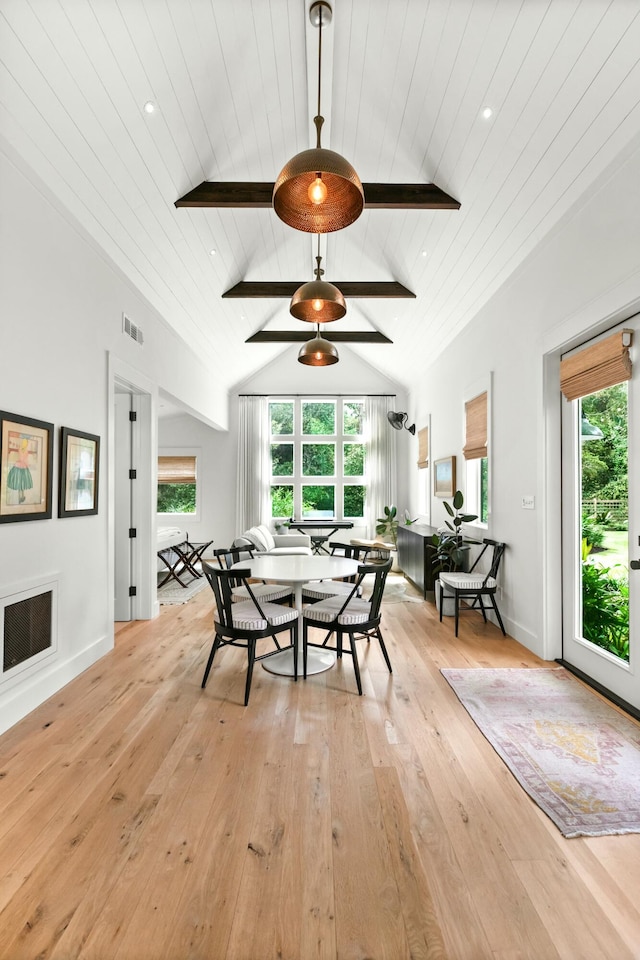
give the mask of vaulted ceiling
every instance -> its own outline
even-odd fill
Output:
[[[333,23],[323,31],[323,145],[344,154],[365,183],[433,183],[460,202],[460,210],[367,209],[352,226],[323,238],[325,279],[355,283],[399,282],[416,295],[414,299],[349,298],[347,317],[331,325],[335,331],[381,332],[392,344],[341,344],[403,384],[420,374],[415,356],[436,357],[576,201],[597,186],[598,179],[640,129],[640,4],[628,0],[333,0]],[[288,159],[316,142],[313,127],[317,93],[317,30],[310,25],[306,0],[0,0],[0,128],[2,135],[177,332],[211,363],[212,373],[227,387],[239,382],[283,350],[283,343],[244,343],[259,331],[308,328],[288,315],[288,299],[223,298],[239,282],[312,280],[316,239],[285,226],[271,209],[176,208],[175,202],[204,180],[273,182]]]

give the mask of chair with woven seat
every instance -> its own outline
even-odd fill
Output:
[[[380,628],[381,620],[380,608],[387,576],[392,564],[391,560],[381,564],[360,564],[355,582],[350,585],[350,593],[346,596],[333,596],[303,607],[303,668],[305,680],[308,647],[312,646],[335,650],[339,660],[345,652],[344,635],[349,638],[349,648],[345,651],[351,654],[358,691],[362,696],[362,688],[356,643],[357,639],[377,638],[389,672],[392,668]],[[365,578],[369,573],[375,576],[370,596],[366,600],[357,594]],[[309,641],[309,627],[314,627],[328,631],[322,644]],[[335,646],[329,646],[328,641],[334,633],[336,637]]]
[[[468,608],[475,609],[478,603],[486,624],[486,609],[492,609],[495,613],[503,635],[507,635],[504,626],[495,598],[497,587],[497,575],[506,544],[484,537],[482,550],[474,562],[469,572],[441,572],[438,577],[442,585],[448,587],[453,595],[454,602],[455,636],[458,637],[458,632],[460,605],[460,599],[474,599]],[[486,573],[476,571],[482,557],[489,548],[493,549],[491,563],[489,569]],[[443,604],[440,602],[440,621],[442,621]],[[490,602],[485,608],[484,597]]]
[[[291,605],[294,593],[292,586],[286,584],[264,581],[252,582],[251,589],[254,596],[261,601],[268,602],[287,603]],[[237,547],[215,549],[213,553],[221,569],[230,569],[235,563],[253,559],[254,551],[252,547]],[[232,586],[232,598],[234,602],[239,602],[249,600],[249,594],[245,586],[239,581]]]
[[[215,635],[203,677],[201,687],[205,688],[216,652],[222,646],[234,646],[246,649],[248,658],[244,705],[248,705],[252,679],[254,663],[267,658],[282,650],[293,649],[294,667],[294,680],[297,680],[298,624],[298,613],[296,609],[260,600],[253,594],[253,586],[248,581],[250,569],[229,570],[217,568],[203,561],[203,571],[213,591],[216,603],[214,618]],[[249,599],[242,602],[233,602],[232,591],[239,580],[246,589]],[[276,648],[261,654],[256,654],[257,641],[272,638]],[[279,645],[278,634],[288,631],[291,642],[284,646]]]

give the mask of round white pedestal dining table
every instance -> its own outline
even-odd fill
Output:
[[[276,581],[294,585],[295,606],[299,615],[299,635],[298,676],[303,677],[303,648],[302,585],[309,581],[349,577],[354,575],[358,568],[358,561],[338,556],[302,555],[266,555],[235,563],[231,569],[248,569],[252,578]],[[316,674],[330,669],[336,663],[336,654],[332,651],[314,647],[308,649],[307,662],[307,674]],[[293,650],[288,649],[269,657],[262,664],[263,668],[269,672],[284,676],[294,676]]]

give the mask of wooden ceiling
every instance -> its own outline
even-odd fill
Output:
[[[221,386],[233,387],[284,349],[280,342],[244,343],[260,331],[296,329],[281,293],[269,299],[232,296],[238,284],[291,284],[295,278],[313,279],[315,240],[286,227],[269,208],[270,186],[287,160],[315,142],[312,119],[315,112],[317,31],[310,27],[304,0],[25,0],[0,4],[0,116],[2,143],[45,185],[176,331],[208,360]],[[420,375],[419,364],[406,364],[407,356],[435,359],[566,213],[608,173],[640,130],[640,5],[632,0],[334,0],[333,24],[323,32],[323,145],[344,154],[366,184],[367,208],[355,224],[322,240],[324,278],[367,284],[399,284],[415,297],[347,299],[348,316],[334,325],[336,332],[355,326],[394,341],[347,346],[407,387]],[[390,184],[435,185],[461,209],[426,209],[384,208],[384,188]],[[261,205],[186,207],[189,197],[229,183],[263,185]],[[495,111],[488,121],[481,116],[486,105]],[[157,105],[154,114],[143,111],[148,100]]]

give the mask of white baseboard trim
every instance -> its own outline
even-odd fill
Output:
[[[107,653],[113,648],[113,637],[105,635],[68,660],[50,665],[48,669],[39,672],[28,680],[6,691],[6,695],[0,695],[0,735],[9,729],[28,714],[58,692],[63,687]]]

